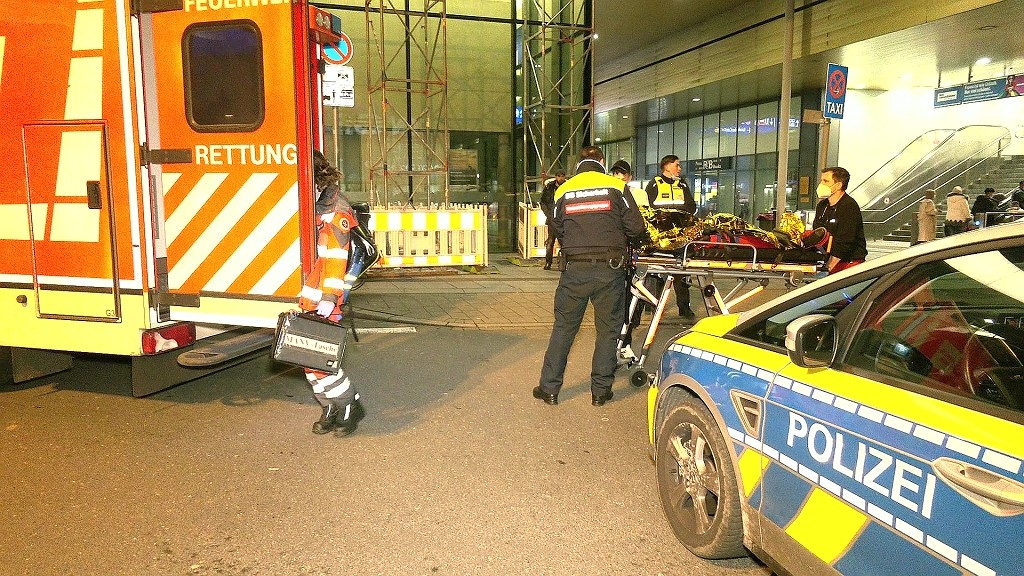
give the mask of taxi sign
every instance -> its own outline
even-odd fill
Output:
[[[823,114],[824,118],[843,119],[848,80],[848,67],[842,66],[837,64],[829,63],[826,76],[826,88]]]

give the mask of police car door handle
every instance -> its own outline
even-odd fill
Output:
[[[948,458],[940,458],[933,462],[933,468],[938,476],[963,495],[985,509],[998,515],[1006,516],[1024,513],[1024,484],[977,466]]]

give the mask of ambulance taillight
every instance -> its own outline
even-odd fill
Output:
[[[196,339],[195,325],[189,321],[168,326],[142,331],[142,354],[151,355],[187,346],[193,344]]]

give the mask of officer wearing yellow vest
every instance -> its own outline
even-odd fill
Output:
[[[692,214],[696,213],[696,206],[693,195],[684,179],[680,178],[681,168],[679,157],[671,154],[663,157],[660,163],[660,174],[651,180],[646,187],[649,203],[652,208],[668,208],[677,209]],[[685,320],[694,320],[694,314],[690,307],[689,285],[684,276],[674,283],[677,304],[679,312],[679,316]]]
[[[625,320],[626,262],[628,244],[641,239],[646,232],[642,217],[623,181],[605,174],[604,155],[596,146],[586,146],[581,151],[575,175],[557,189],[552,220],[565,264],[554,295],[554,323],[542,367],[538,386],[533,389],[533,396],[549,404],[557,404],[570,349],[579,330],[588,302],[594,307],[595,343],[590,376],[593,406],[602,406],[613,397],[612,388],[616,366],[616,339]]]

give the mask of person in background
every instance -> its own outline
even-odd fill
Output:
[[[552,265],[554,250],[555,239],[556,241],[552,220],[552,212],[554,205],[554,200],[556,189],[566,181],[566,173],[562,170],[558,170],[553,178],[546,180],[543,187],[540,202],[541,208],[546,218],[547,226],[547,236],[545,244],[546,248],[544,270],[550,270]]]
[[[641,302],[628,319],[629,324],[622,340],[618,354],[618,361],[623,364],[637,359],[631,348],[632,332],[641,322],[644,306]],[[627,161],[620,159],[610,169],[610,175],[623,181],[638,206],[647,206],[649,200],[646,192],[629,186],[628,182],[632,179],[631,167]],[[631,298],[630,290],[632,280],[631,276],[627,275],[625,300],[626,304],[626,313],[628,313],[629,302]]]
[[[570,349],[579,330],[588,302],[593,305],[596,334],[591,373],[592,405],[601,406],[613,398],[612,386],[617,365],[616,342],[624,322],[627,248],[630,242],[639,240],[645,232],[643,220],[637,207],[623,182],[606,174],[603,153],[596,146],[586,146],[581,151],[575,175],[556,191],[553,221],[565,264],[554,297],[554,321],[539,380],[532,393],[535,398],[552,405],[557,404]]]
[[[917,216],[918,224],[918,236],[915,244],[936,239],[936,232],[937,216],[938,212],[934,202],[935,190],[929,189],[924,191],[924,198],[921,200]]]
[[[693,195],[684,178],[681,178],[681,166],[679,158],[675,155],[670,154],[663,157],[660,162],[660,174],[651,180],[646,187],[649,204],[652,208],[673,208],[692,214],[696,214],[696,205]],[[692,322],[695,316],[690,306],[689,276],[681,276],[674,283],[674,287],[679,315],[683,320]]]
[[[319,151],[314,151],[313,169],[317,239],[317,255],[300,293],[299,306],[303,310],[337,322],[341,320],[342,307],[361,270],[349,269],[351,241],[350,231],[359,225],[357,217],[348,201],[339,189],[340,172],[333,167]],[[358,421],[363,415],[358,393],[342,368],[336,375],[309,369],[304,369],[307,380],[312,388],[314,398],[322,408],[321,417],[313,424],[312,431],[316,434],[325,434],[332,431],[339,437],[346,436],[354,432]],[[360,262],[359,266],[364,267],[372,263]]]
[[[963,193],[963,188],[959,186],[955,186],[947,195],[946,200],[946,216],[944,224],[944,235],[949,236],[967,231],[972,217],[967,198]]]
[[[850,173],[843,167],[830,167],[822,170],[820,181],[816,191],[819,200],[811,228],[823,227],[830,233],[831,239],[827,251],[827,266],[829,275],[863,262],[867,256],[866,241],[861,212],[858,203],[845,192],[850,179]]]
[[[1008,194],[1011,200],[1017,202],[1019,206],[1024,206],[1024,180],[1019,182],[1017,187],[1011,190],[1010,190]]]
[[[985,189],[983,194],[978,196],[971,208],[971,212],[979,225],[987,226],[993,223],[989,221],[989,217],[987,213],[996,211],[996,204],[992,196],[996,193],[994,188],[989,187]]]

